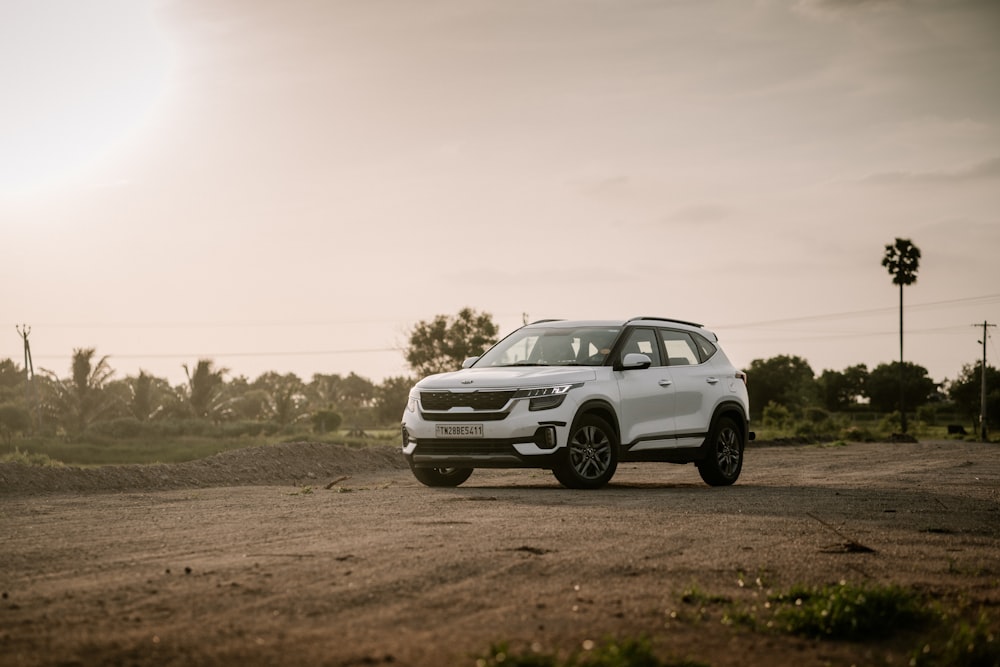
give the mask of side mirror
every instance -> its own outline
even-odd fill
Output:
[[[462,364],[463,369],[471,367],[480,357],[476,356],[478,357],[472,357],[466,358]]]
[[[625,355],[621,365],[621,370],[630,370],[645,369],[650,367],[652,362],[649,356],[639,353],[629,353]]]

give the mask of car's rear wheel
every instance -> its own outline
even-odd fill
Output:
[[[424,468],[411,466],[412,472],[415,478],[423,484],[430,487],[456,487],[467,481],[473,472],[474,468]]]
[[[581,489],[594,489],[605,485],[612,477],[616,471],[618,455],[618,446],[617,437],[611,426],[601,418],[591,415],[583,415],[573,424],[563,459],[553,469],[553,473],[559,482],[568,488]]]
[[[708,484],[714,486],[724,486],[733,484],[738,478],[742,469],[745,445],[743,432],[734,420],[728,417],[721,417],[717,422],[709,437],[708,450],[704,459],[696,464],[703,480]]]

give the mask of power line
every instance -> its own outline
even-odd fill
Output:
[[[51,328],[163,329],[204,328],[298,327],[319,327],[395,323],[418,321],[420,317],[415,316],[410,318],[403,317],[385,318],[355,318],[335,320],[307,320],[303,321],[279,320],[156,322],[64,322],[40,323],[35,325]],[[880,308],[783,318],[722,325],[712,324],[713,328],[721,329],[752,328],[781,324],[832,320],[897,312],[897,306],[888,306]],[[1000,301],[1000,293],[971,297],[967,297],[907,305],[907,311],[975,305]],[[490,314],[495,318],[521,320],[523,313]]]
[[[795,317],[725,325],[713,325],[713,328],[722,329],[751,328],[782,324],[840,319],[883,314],[898,311],[896,306],[882,308]],[[980,296],[946,300],[908,305],[906,310],[923,310],[941,307],[950,307],[981,304],[1000,300],[1000,294],[993,294]]]

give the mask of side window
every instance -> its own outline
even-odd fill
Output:
[[[633,330],[629,333],[621,352],[622,359],[626,354],[633,353],[639,353],[647,355],[652,360],[652,366],[663,366],[660,352],[660,348],[655,331],[651,329],[638,328]]]
[[[692,336],[685,332],[666,329],[659,329],[662,340],[665,358],[670,366],[696,365],[700,363],[699,353]]]
[[[704,362],[711,358],[717,351],[717,346],[703,336],[695,334],[693,338],[701,354],[701,360]]]

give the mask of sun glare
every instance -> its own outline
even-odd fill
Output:
[[[0,3],[0,77],[4,90],[4,101],[0,108],[0,194],[27,194],[52,188],[81,172],[141,122],[164,89],[169,59],[168,48],[154,20],[151,0],[11,0]]]

